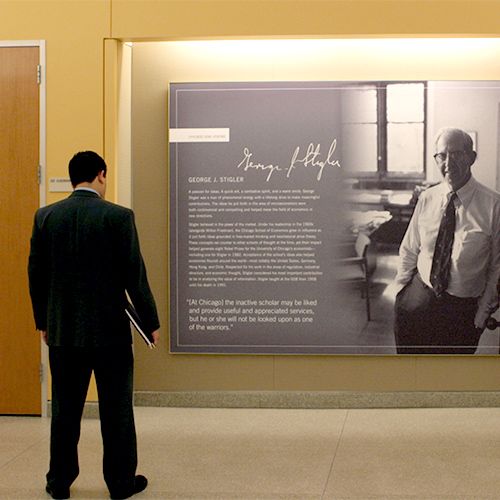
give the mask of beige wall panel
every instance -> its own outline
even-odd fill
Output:
[[[464,1],[448,0],[429,1],[421,0],[390,0],[386,1],[368,0],[213,0],[113,0],[113,38],[186,39],[201,37],[250,36],[333,36],[411,34],[423,35],[430,34],[489,34],[498,31],[497,19],[500,13],[500,4],[494,1],[469,0]]]
[[[158,347],[154,353],[141,353],[136,345],[136,366],[135,389],[141,391],[191,391],[195,390],[232,391],[236,390],[257,391],[267,391],[274,390],[274,361],[272,356],[230,356],[222,355],[218,356],[204,355],[179,355],[173,356],[165,355],[167,341],[166,334],[161,347],[162,353]]]
[[[416,359],[411,357],[382,356],[277,356],[275,363],[275,390],[284,391],[298,390],[303,391],[411,391],[418,390],[415,383],[416,365]]]
[[[500,391],[500,372],[498,368],[499,360],[497,356],[487,356],[469,357],[438,356],[434,357],[421,357],[417,358],[416,381],[417,390],[436,391]]]

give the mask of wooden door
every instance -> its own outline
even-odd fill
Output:
[[[0,187],[0,414],[34,415],[41,414],[41,387],[39,371],[41,356],[41,338],[35,328],[29,294],[27,271],[30,239],[34,213],[39,206],[38,164],[39,160],[39,88],[38,79],[39,47],[0,47],[0,171],[2,178]]]

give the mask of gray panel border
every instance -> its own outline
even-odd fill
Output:
[[[193,408],[248,408],[287,409],[364,409],[415,408],[457,408],[500,407],[500,391],[448,392],[342,392],[319,391],[174,391],[170,392],[136,391],[134,402],[135,406]]]

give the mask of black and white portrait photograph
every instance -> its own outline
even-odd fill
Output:
[[[357,354],[499,354],[495,317],[500,269],[500,195],[496,192],[500,85],[493,81],[345,81],[341,82],[179,83],[170,84],[170,149],[171,350],[175,352]]]

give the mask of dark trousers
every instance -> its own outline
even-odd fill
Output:
[[[395,337],[398,354],[474,354],[477,348],[481,332],[475,329],[474,320],[477,309],[477,298],[460,298],[445,293],[438,298],[433,290],[424,283],[417,273],[411,281],[397,295],[395,305]]]
[[[92,371],[94,371],[98,393],[100,418],[104,452],[103,463],[104,478],[111,493],[132,488],[137,466],[137,448],[133,409],[133,358],[132,347],[128,345],[117,347],[49,347],[49,355],[52,378],[52,419],[51,423],[50,464],[47,480],[53,487],[69,487],[79,474],[78,447],[82,414]]]

